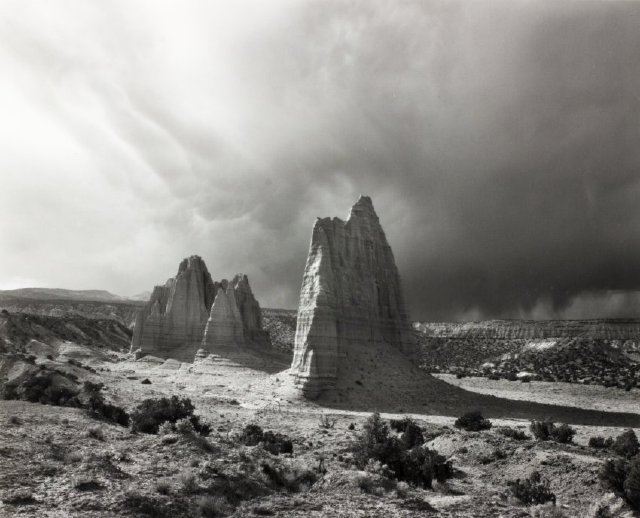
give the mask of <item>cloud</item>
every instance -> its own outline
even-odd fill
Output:
[[[0,239],[8,245],[0,260],[6,279],[29,278],[50,286],[110,289],[119,293],[137,293],[173,274],[181,257],[199,252],[216,278],[246,270],[263,305],[295,307],[312,224],[317,216],[345,215],[361,191],[372,196],[399,265],[412,315],[424,319],[548,315],[593,311],[579,301],[600,290],[634,291],[640,287],[636,265],[640,257],[639,166],[640,64],[639,3],[620,1],[431,1],[424,2],[360,1],[194,2],[60,2],[44,5],[30,1],[6,2],[0,7],[0,62],[11,79],[0,86],[3,188],[0,192]]]

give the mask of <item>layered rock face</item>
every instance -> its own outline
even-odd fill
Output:
[[[196,255],[181,261],[176,277],[170,279],[162,286],[156,286],[147,305],[139,312],[134,329],[131,350],[140,354],[149,354],[166,358],[174,358],[184,361],[193,361],[196,351],[201,347],[213,353],[217,347],[223,348],[244,346],[247,341],[256,341],[264,345],[260,308],[252,293],[246,275],[237,275],[230,284],[228,281],[214,282],[203,260]],[[236,303],[236,291],[242,294],[241,305]]]
[[[390,347],[401,353],[412,354],[417,350],[406,314],[399,275],[392,252],[369,197],[362,196],[353,207],[346,223],[338,218],[317,219],[314,227],[300,295],[292,372],[304,395],[313,398],[334,387],[341,371],[357,365],[357,351],[362,348]]]

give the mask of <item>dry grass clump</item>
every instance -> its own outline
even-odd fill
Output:
[[[188,494],[192,494],[197,493],[200,489],[195,472],[187,471],[180,474],[178,478],[179,483],[184,493]]]
[[[330,429],[334,428],[337,421],[337,418],[333,418],[325,414],[322,414],[319,420],[319,427],[323,429]]]
[[[551,501],[555,506],[556,496],[550,489],[550,484],[548,480],[543,478],[538,471],[534,471],[528,479],[518,479],[507,482],[508,487],[515,498],[526,505],[537,504],[544,504]]]

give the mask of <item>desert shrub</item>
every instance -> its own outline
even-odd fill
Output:
[[[191,434],[195,432],[194,427],[192,423],[189,419],[184,418],[177,421],[174,426],[177,433],[185,435]]]
[[[475,410],[467,413],[457,419],[454,424],[455,427],[463,429],[467,431],[478,431],[490,429],[492,425],[489,420],[484,418],[479,410]]]
[[[606,442],[604,437],[600,436],[594,436],[589,438],[588,445],[589,447],[597,449],[604,449],[606,448],[605,443]]]
[[[511,427],[505,426],[507,427],[501,427],[496,430],[502,435],[509,438],[520,441],[524,440],[528,440],[530,437],[520,430]]]
[[[197,481],[196,476],[193,472],[184,472],[179,475],[179,482],[182,489],[186,494],[192,494],[198,492],[199,486]]]
[[[532,420],[529,428],[531,432],[535,439],[542,441],[546,441],[551,439],[552,431],[555,427],[554,423],[548,420],[540,421]]]
[[[194,429],[200,436],[206,437],[210,435],[212,428],[210,424],[201,421],[201,417],[197,415],[193,415],[189,417],[189,419]]]
[[[239,440],[243,444],[249,446],[254,446],[260,443],[262,439],[264,433],[261,427],[257,425],[253,424],[248,424],[244,428]]]
[[[623,459],[608,459],[603,465],[599,473],[599,477],[605,486],[606,487],[616,492],[621,493],[624,491],[624,483],[627,475],[628,467],[628,462]]]
[[[549,481],[541,476],[539,472],[534,471],[528,479],[511,481],[506,482],[513,496],[526,505],[537,504],[543,504],[547,502],[551,502],[555,503],[556,499],[555,494],[551,492]]]
[[[68,376],[55,372],[47,371],[31,377],[23,381],[19,388],[9,384],[5,384],[4,393],[4,399],[20,399],[29,401],[35,403],[48,404],[58,406],[64,406],[79,407],[81,405],[77,397],[79,391],[71,388],[61,383],[59,377],[70,379]]]
[[[625,499],[635,510],[640,510],[640,458],[636,458],[630,462],[627,475],[623,485]]]
[[[263,462],[261,465],[261,470],[272,483],[278,488],[282,488],[292,492],[298,492],[308,490],[317,480],[317,475],[314,471],[303,466],[293,465],[279,465],[269,462]]]
[[[211,496],[207,495],[200,498],[198,501],[196,508],[196,513],[198,517],[207,518],[216,518],[226,516],[228,506],[224,498]]]
[[[104,398],[101,391],[104,385],[100,384],[96,384],[89,381],[84,382],[84,389],[88,397],[87,408],[91,414],[98,416],[123,426],[129,426],[129,414],[122,408],[112,404],[105,402]]]
[[[281,434],[268,431],[264,432],[260,426],[254,424],[250,424],[245,426],[239,441],[248,446],[254,446],[261,443],[264,449],[275,455],[289,453],[293,453],[293,442],[285,436]]]
[[[415,422],[409,419],[404,428],[404,431],[401,437],[402,444],[405,449],[410,449],[416,446],[421,446],[425,442],[422,430]]]
[[[391,429],[399,433],[403,433],[405,430],[408,424],[412,423],[415,424],[415,423],[410,417],[405,417],[401,419],[389,419],[389,425]]]
[[[431,488],[434,479],[439,482],[443,482],[452,476],[453,472],[452,466],[444,457],[434,450],[419,447],[404,451],[401,457],[399,465],[391,466],[398,480],[402,480],[414,485],[418,485],[427,488]]]
[[[334,428],[337,421],[337,419],[336,418],[332,418],[325,414],[322,414],[322,415],[319,420],[319,427],[325,429],[329,429]]]
[[[408,438],[406,442],[390,436],[389,428],[378,413],[373,413],[364,424],[363,431],[351,447],[355,463],[360,469],[364,469],[373,460],[387,466],[391,477],[416,485],[430,487],[433,479],[444,481],[452,475],[452,468],[445,458],[434,451],[420,446],[406,447],[411,442]],[[410,427],[406,426],[405,435]]]
[[[628,429],[616,438],[613,444],[612,448],[615,453],[623,457],[630,458],[636,455],[640,448],[638,439],[633,429]]]
[[[557,442],[562,444],[571,443],[576,432],[575,429],[566,424],[561,424],[560,426],[552,428],[551,435],[552,439]]]
[[[92,438],[99,440],[104,442],[105,438],[104,432],[101,427],[97,426],[92,426],[87,429],[87,435]]]
[[[573,437],[577,431],[565,423],[557,426],[552,422],[548,420],[542,421],[537,421],[533,420],[530,424],[530,430],[536,439],[542,441],[553,440],[560,443],[568,443],[572,442]]]
[[[191,423],[195,431],[205,436],[209,434],[211,430],[211,426],[200,421],[200,417],[193,414],[194,410],[194,406],[189,398],[179,398],[175,395],[170,398],[144,399],[131,414],[132,430],[138,432],[153,434],[158,433],[160,425],[165,422],[174,423],[183,419],[188,419]]]
[[[176,431],[174,423],[169,422],[167,421],[159,425],[158,432],[159,435],[165,435],[174,434]]]

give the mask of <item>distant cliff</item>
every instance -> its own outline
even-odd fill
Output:
[[[610,319],[602,320],[534,321],[498,320],[462,323],[432,323],[416,322],[413,326],[421,346],[419,361],[422,368],[432,372],[449,372],[461,375],[482,375],[496,378],[519,379],[517,377],[581,383],[593,383],[624,388],[640,386],[640,319]]]

